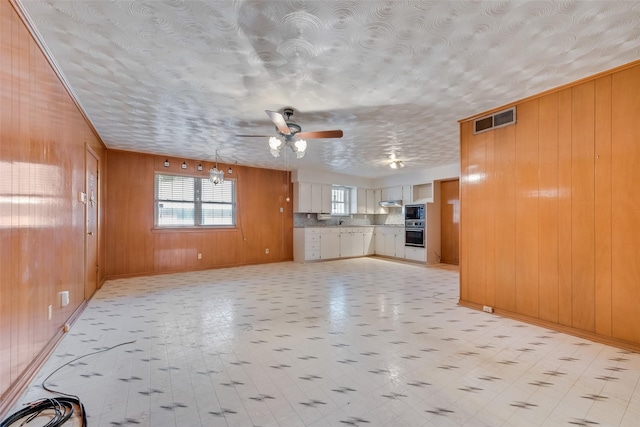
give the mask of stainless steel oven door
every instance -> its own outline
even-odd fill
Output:
[[[420,247],[425,247],[425,228],[405,228],[405,246]]]

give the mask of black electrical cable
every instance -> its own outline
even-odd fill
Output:
[[[0,427],[9,427],[19,421],[26,417],[26,418],[20,425],[28,423],[40,415],[45,411],[53,411],[50,421],[43,427],[57,427],[61,426],[69,420],[74,413],[74,407],[79,407],[79,416],[82,418],[81,427],[87,427],[87,422],[86,411],[79,397],[52,389],[46,386],[46,382],[58,371],[76,361],[89,356],[108,351],[121,346],[134,343],[135,340],[118,344],[114,346],[83,355],[72,360],[62,365],[52,372],[43,380],[42,385],[43,389],[52,393],[60,395],[60,397],[55,397],[45,398],[25,404],[25,408],[18,411],[11,415],[0,423]]]

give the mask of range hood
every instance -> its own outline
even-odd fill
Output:
[[[402,207],[402,200],[385,200],[379,202],[379,206],[387,208],[390,207]]]

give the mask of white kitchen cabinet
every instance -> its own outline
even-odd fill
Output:
[[[375,214],[376,212],[376,207],[377,203],[375,199],[375,191],[372,189],[366,189],[366,214]]]
[[[402,200],[403,198],[403,191],[402,186],[394,186],[396,187],[391,187],[383,188],[382,191],[382,200]]]
[[[376,208],[378,205],[379,200],[376,201],[375,191],[372,189],[357,188],[357,214],[374,214],[378,213]]]
[[[406,185],[402,186],[402,197],[403,205],[410,204],[413,202],[413,187],[410,185]]]
[[[321,213],[332,213],[332,185],[328,184],[321,184]]]
[[[379,226],[375,228],[374,242],[375,254],[390,257],[403,258],[405,257],[404,234],[404,227],[383,226]]]
[[[320,259],[320,245],[321,229],[317,228],[294,228],[294,261],[297,262],[316,260]]]
[[[384,227],[380,226],[376,227],[375,226],[374,237],[374,253],[377,255],[382,255],[384,251],[384,244],[385,234]]]
[[[294,228],[294,261],[299,262],[318,260],[325,260],[350,257],[358,257],[375,254],[375,249],[374,244],[375,240],[374,233],[374,226],[368,227],[298,227]]]
[[[363,229],[363,248],[365,256],[375,254],[375,246],[374,231],[373,227],[367,227]]]
[[[394,256],[398,258],[405,258],[405,243],[404,228],[397,228],[394,232],[395,253]]]
[[[299,182],[295,184],[293,190],[294,200],[294,212],[299,213],[307,213],[312,212],[312,200],[311,183],[306,183]]]
[[[367,212],[367,190],[363,188],[357,188],[356,192],[357,196],[356,211],[357,214],[366,214]]]
[[[340,257],[340,228],[325,228],[327,229],[322,229],[320,237],[320,259],[334,259]]]
[[[383,255],[393,257],[395,257],[395,235],[393,231],[391,230],[387,230],[384,235],[384,244]]]
[[[405,259],[411,260],[414,261],[418,261],[424,263],[426,262],[426,252],[425,248],[414,247],[408,246],[410,247],[405,247]]]
[[[354,227],[350,228],[342,228],[340,234],[340,258],[363,256],[364,254],[364,235],[362,229],[358,227]]]
[[[298,182],[294,187],[294,212],[299,213],[331,213],[331,184],[322,184]]]
[[[378,189],[374,190],[374,214],[387,214],[388,212],[387,208],[381,207],[379,204],[380,201],[382,201],[382,191],[381,189]]]

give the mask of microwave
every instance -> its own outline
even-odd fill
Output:
[[[405,220],[425,220],[425,204],[417,204],[415,205],[405,205]]]

